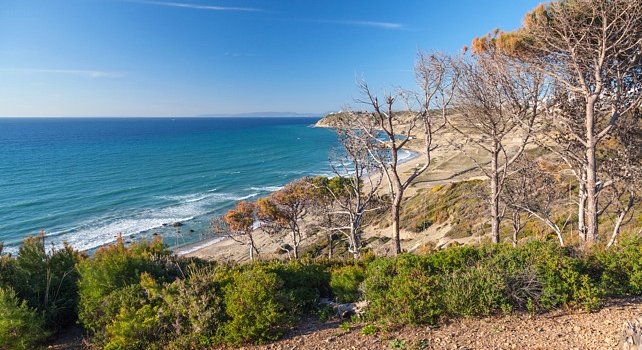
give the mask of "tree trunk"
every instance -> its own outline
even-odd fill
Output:
[[[328,259],[332,259],[333,253],[333,234],[334,233],[330,232],[328,234]]]
[[[521,220],[520,215],[518,211],[513,212],[513,228],[512,245],[513,247],[517,247],[518,237],[518,235],[521,229]]]
[[[249,234],[249,238],[250,242],[249,247],[250,245],[249,255],[250,261],[254,262],[254,251],[256,250],[255,245],[253,238],[251,234]]]
[[[628,213],[632,208],[634,204],[634,202],[633,197],[630,197],[626,207],[621,210],[618,216],[613,230],[612,235],[606,247],[609,248],[614,244],[616,240],[619,235],[621,228],[625,218]]]
[[[298,247],[299,249],[299,243],[297,238],[297,234],[294,230],[292,233],[293,248],[292,246],[294,258],[296,260],[298,260],[299,256]]]
[[[491,157],[491,176],[490,180],[491,192],[490,205],[491,227],[491,237],[493,243],[499,243],[500,239],[499,232],[500,221],[499,214],[499,190],[498,157],[498,151],[496,145],[493,146]]]
[[[394,251],[396,255],[401,254],[402,250],[400,240],[400,218],[401,200],[403,197],[403,192],[401,191],[394,196],[393,201],[391,208],[392,227]]]
[[[586,197],[586,172],[587,171],[583,170],[582,179],[580,183],[578,197],[578,232],[580,240],[583,242],[587,240],[586,227],[585,219]]]
[[[351,224],[351,236],[353,252],[353,256],[356,260],[360,259],[361,243],[361,237],[359,231],[361,224],[361,216],[359,215],[355,217]]]
[[[597,240],[598,230],[598,211],[597,188],[597,174],[596,149],[597,140],[594,134],[594,100],[592,97],[587,104],[586,111],[586,159],[587,164],[586,171],[586,192],[587,198],[586,215],[587,219],[586,224],[586,230],[587,242],[593,243]]]
[[[619,234],[621,226],[625,216],[626,216],[626,212],[622,212],[618,217],[610,239],[606,247],[609,248],[614,244]]]

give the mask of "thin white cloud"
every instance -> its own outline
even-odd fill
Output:
[[[73,75],[85,77],[90,78],[118,78],[124,76],[124,74],[116,72],[103,71],[99,70],[86,70],[64,69],[51,69],[29,68],[13,68],[9,69],[0,69],[0,72],[19,73],[35,73],[56,74],[60,74]]]
[[[372,27],[376,28],[397,30],[406,28],[403,24],[399,23],[389,22],[367,21],[353,20],[314,20],[315,22],[322,23],[337,24],[359,26]]]
[[[248,53],[227,52],[225,52],[224,56],[235,57],[255,57],[259,56],[258,54]]]
[[[225,6],[203,5],[190,3],[178,2],[149,1],[147,0],[132,0],[128,2],[133,2],[143,4],[171,7],[213,11],[226,11],[249,12],[264,12],[264,10],[258,8],[244,7],[231,7]]]

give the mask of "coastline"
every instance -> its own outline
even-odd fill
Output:
[[[210,238],[185,245],[173,248],[174,253],[181,256],[201,258],[207,260],[215,260],[235,262],[247,261],[247,247],[236,242],[228,237],[222,237],[218,237]],[[279,256],[279,245],[264,234],[259,229],[255,229],[255,239],[257,246],[261,252],[261,257],[273,258]],[[404,174],[407,173],[417,165],[411,162],[422,155],[421,147],[413,147],[414,143],[409,143],[408,147],[402,150],[408,154],[399,160],[399,171]],[[322,118],[315,124],[311,127],[318,128],[333,128],[332,126],[322,122],[326,118]],[[319,237],[311,237],[313,238],[305,242],[303,246],[312,244],[317,241]]]

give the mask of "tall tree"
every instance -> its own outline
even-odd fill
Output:
[[[400,213],[405,192],[415,179],[428,169],[432,161],[431,154],[436,146],[433,139],[436,133],[446,125],[446,114],[453,97],[453,92],[457,77],[453,72],[451,58],[442,54],[420,55],[415,68],[415,72],[420,89],[419,93],[401,92],[386,95],[383,102],[371,91],[367,84],[363,83],[360,86],[364,99],[358,101],[368,106],[370,112],[353,114],[351,118],[364,137],[369,138],[368,149],[373,158],[377,160],[386,178],[389,190],[393,248],[396,255],[402,252],[400,237]],[[423,138],[422,156],[423,163],[412,169],[407,178],[402,175],[400,169],[400,154],[411,140]],[[403,109],[398,109],[397,103],[403,101]]]
[[[603,141],[616,129],[621,126],[621,116],[639,107],[642,99],[642,5],[639,0],[564,0],[541,5],[527,15],[521,28],[514,32],[501,34],[496,42],[499,48],[546,74],[554,87],[549,98],[548,118],[556,145],[554,149],[572,168],[579,183],[578,215],[580,238],[587,242],[595,242],[598,237],[598,216],[601,211],[598,205],[598,197],[605,187],[605,180],[600,178],[598,153],[603,146]]]
[[[510,59],[497,50],[491,48],[477,53],[473,59],[461,61],[458,66],[461,74],[456,92],[458,116],[450,118],[452,128],[457,131],[457,139],[451,143],[475,163],[476,167],[489,179],[489,213],[491,224],[491,238],[494,243],[499,243],[500,225],[504,210],[501,204],[501,197],[508,169],[522,154],[532,137],[533,127],[540,112],[539,100],[542,86],[542,75],[530,70],[527,66]],[[478,154],[487,154],[487,158],[482,160],[467,152],[466,144],[471,144]],[[491,37],[480,39],[490,41]]]

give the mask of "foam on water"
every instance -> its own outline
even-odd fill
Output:
[[[124,212],[96,218],[83,223],[72,229],[62,232],[53,232],[46,234],[49,243],[56,247],[61,247],[64,241],[80,250],[91,250],[113,242],[117,239],[118,235],[128,237],[173,224],[178,222],[182,223],[210,213],[212,206],[222,203],[233,203],[240,200],[245,200],[258,196],[256,192],[241,196],[227,193],[215,193],[209,192],[172,196],[161,196],[157,198],[173,201],[179,201],[179,204],[158,209],[149,208],[136,212]],[[6,252],[15,253],[18,249],[17,245],[9,245]]]
[[[332,130],[308,128],[317,119],[292,117],[288,118],[178,118],[174,120],[154,118],[0,118],[0,140],[4,151],[0,153],[0,166],[6,169],[0,180],[0,241],[5,241],[5,251],[15,252],[23,238],[44,229],[47,233],[47,240],[59,246],[64,240],[81,250],[92,249],[113,241],[118,233],[132,240],[151,237],[154,232],[188,243],[203,239],[208,233],[211,219],[233,206],[235,201],[252,199],[278,190],[287,183],[302,176],[328,172],[328,151],[338,143]],[[184,226],[172,227],[179,220]],[[291,143],[298,138],[295,149]]]
[[[284,187],[282,186],[254,186],[249,188],[249,190],[253,191],[268,192],[274,192],[278,191]]]

